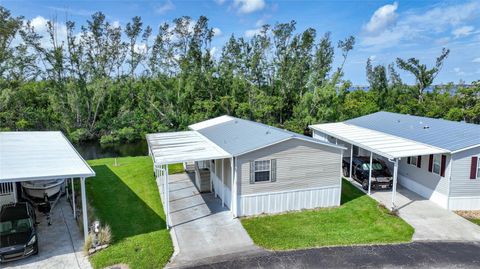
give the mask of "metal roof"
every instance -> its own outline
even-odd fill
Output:
[[[474,147],[480,146],[480,125],[445,120],[394,113],[381,111],[379,112],[353,119],[346,121],[345,123],[400,137],[455,152]]]
[[[0,182],[11,181],[26,181],[61,178],[84,177],[88,177],[95,176],[95,173],[75,149],[65,136],[60,131],[36,131],[34,132],[0,132]]]
[[[172,132],[148,134],[146,136],[149,147],[150,153],[156,164],[183,163],[181,162],[197,161],[215,159],[230,158],[232,156],[200,134],[195,131],[183,131],[181,132]]]
[[[195,124],[189,126],[189,128],[201,134],[231,155],[236,156],[249,152],[290,139],[300,139],[310,142],[343,149],[343,147],[329,143],[316,140],[316,139],[285,130],[260,123],[246,120],[225,115]]]
[[[391,159],[412,156],[446,153],[449,151],[447,150],[428,145],[418,142],[384,133],[345,123],[339,122],[341,123],[335,123],[319,124],[310,126],[311,129],[316,130],[344,141],[351,144],[358,146],[375,153]]]

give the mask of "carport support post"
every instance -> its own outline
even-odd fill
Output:
[[[398,167],[398,159],[395,159],[394,164],[394,173],[393,178],[392,195],[392,203],[391,208],[392,206],[392,211],[396,210],[395,209],[395,203],[396,189],[397,185]]]
[[[221,168],[222,172],[221,174],[222,176],[222,199],[221,197],[222,203],[222,207],[226,206],[225,205],[225,177],[224,164],[224,160],[223,158],[221,163],[222,167],[222,170]]]
[[[236,177],[236,169],[235,160],[232,156],[231,161],[231,183],[232,181],[231,187],[232,191],[231,200],[231,210],[233,214],[233,217],[236,217],[237,214],[236,213],[237,196]]]
[[[349,177],[350,179],[354,178],[352,176],[353,158],[353,149],[354,145],[352,143],[351,146],[350,156],[349,169]]]
[[[83,226],[84,238],[86,241],[88,234],[88,222],[87,207],[86,196],[85,183],[85,179],[83,176],[81,179],[81,187],[82,205],[82,210]]]
[[[167,229],[171,228],[170,227],[170,212],[169,208],[170,204],[169,197],[169,186],[168,179],[169,175],[168,164],[165,164],[165,182],[166,186],[165,191],[166,209],[166,219]]]
[[[74,180],[72,177],[71,181],[72,195],[72,199],[73,207],[72,205],[73,210],[73,214],[75,220],[76,218],[76,210],[75,195],[74,184]]]
[[[368,191],[368,195],[372,194],[371,193],[371,187],[372,171],[373,155],[372,151],[371,153],[370,151],[370,159],[369,170],[369,174]]]

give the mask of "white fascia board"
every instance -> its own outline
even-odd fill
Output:
[[[4,178],[0,179],[0,183],[5,182],[21,182],[28,181],[47,180],[59,179],[76,178],[86,178],[95,176],[95,173],[91,174],[75,174],[55,175],[49,176],[33,177],[13,178]]]
[[[457,153],[471,149],[478,147],[480,147],[480,144],[476,144],[478,145],[475,145],[468,147],[456,150],[451,152],[451,154],[453,154]]]

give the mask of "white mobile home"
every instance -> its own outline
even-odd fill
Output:
[[[345,148],[328,142],[324,142],[305,136],[259,123],[227,116],[223,116],[188,126],[192,131],[150,134],[147,137],[149,152],[153,159],[157,179],[164,180],[164,188],[168,188],[168,170],[166,164],[194,162],[195,184],[200,192],[213,192],[232,212],[234,216],[243,216],[311,208],[336,206],[340,205],[341,183],[341,165],[342,153]],[[165,206],[168,214],[168,202]]]
[[[347,147],[347,156],[373,156],[384,159],[393,169],[397,166],[399,184],[436,203],[444,208],[452,210],[467,210],[480,209],[480,125],[386,112],[379,112],[343,122],[312,125],[313,137],[322,141],[329,141]],[[350,176],[352,172],[350,167]]]

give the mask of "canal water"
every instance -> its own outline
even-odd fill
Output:
[[[139,140],[139,141],[128,143],[119,143],[104,145],[97,141],[91,141],[79,143],[74,145],[77,150],[82,157],[87,160],[97,159],[102,158],[117,157],[140,156],[144,156],[148,155],[148,146],[146,140]]]

